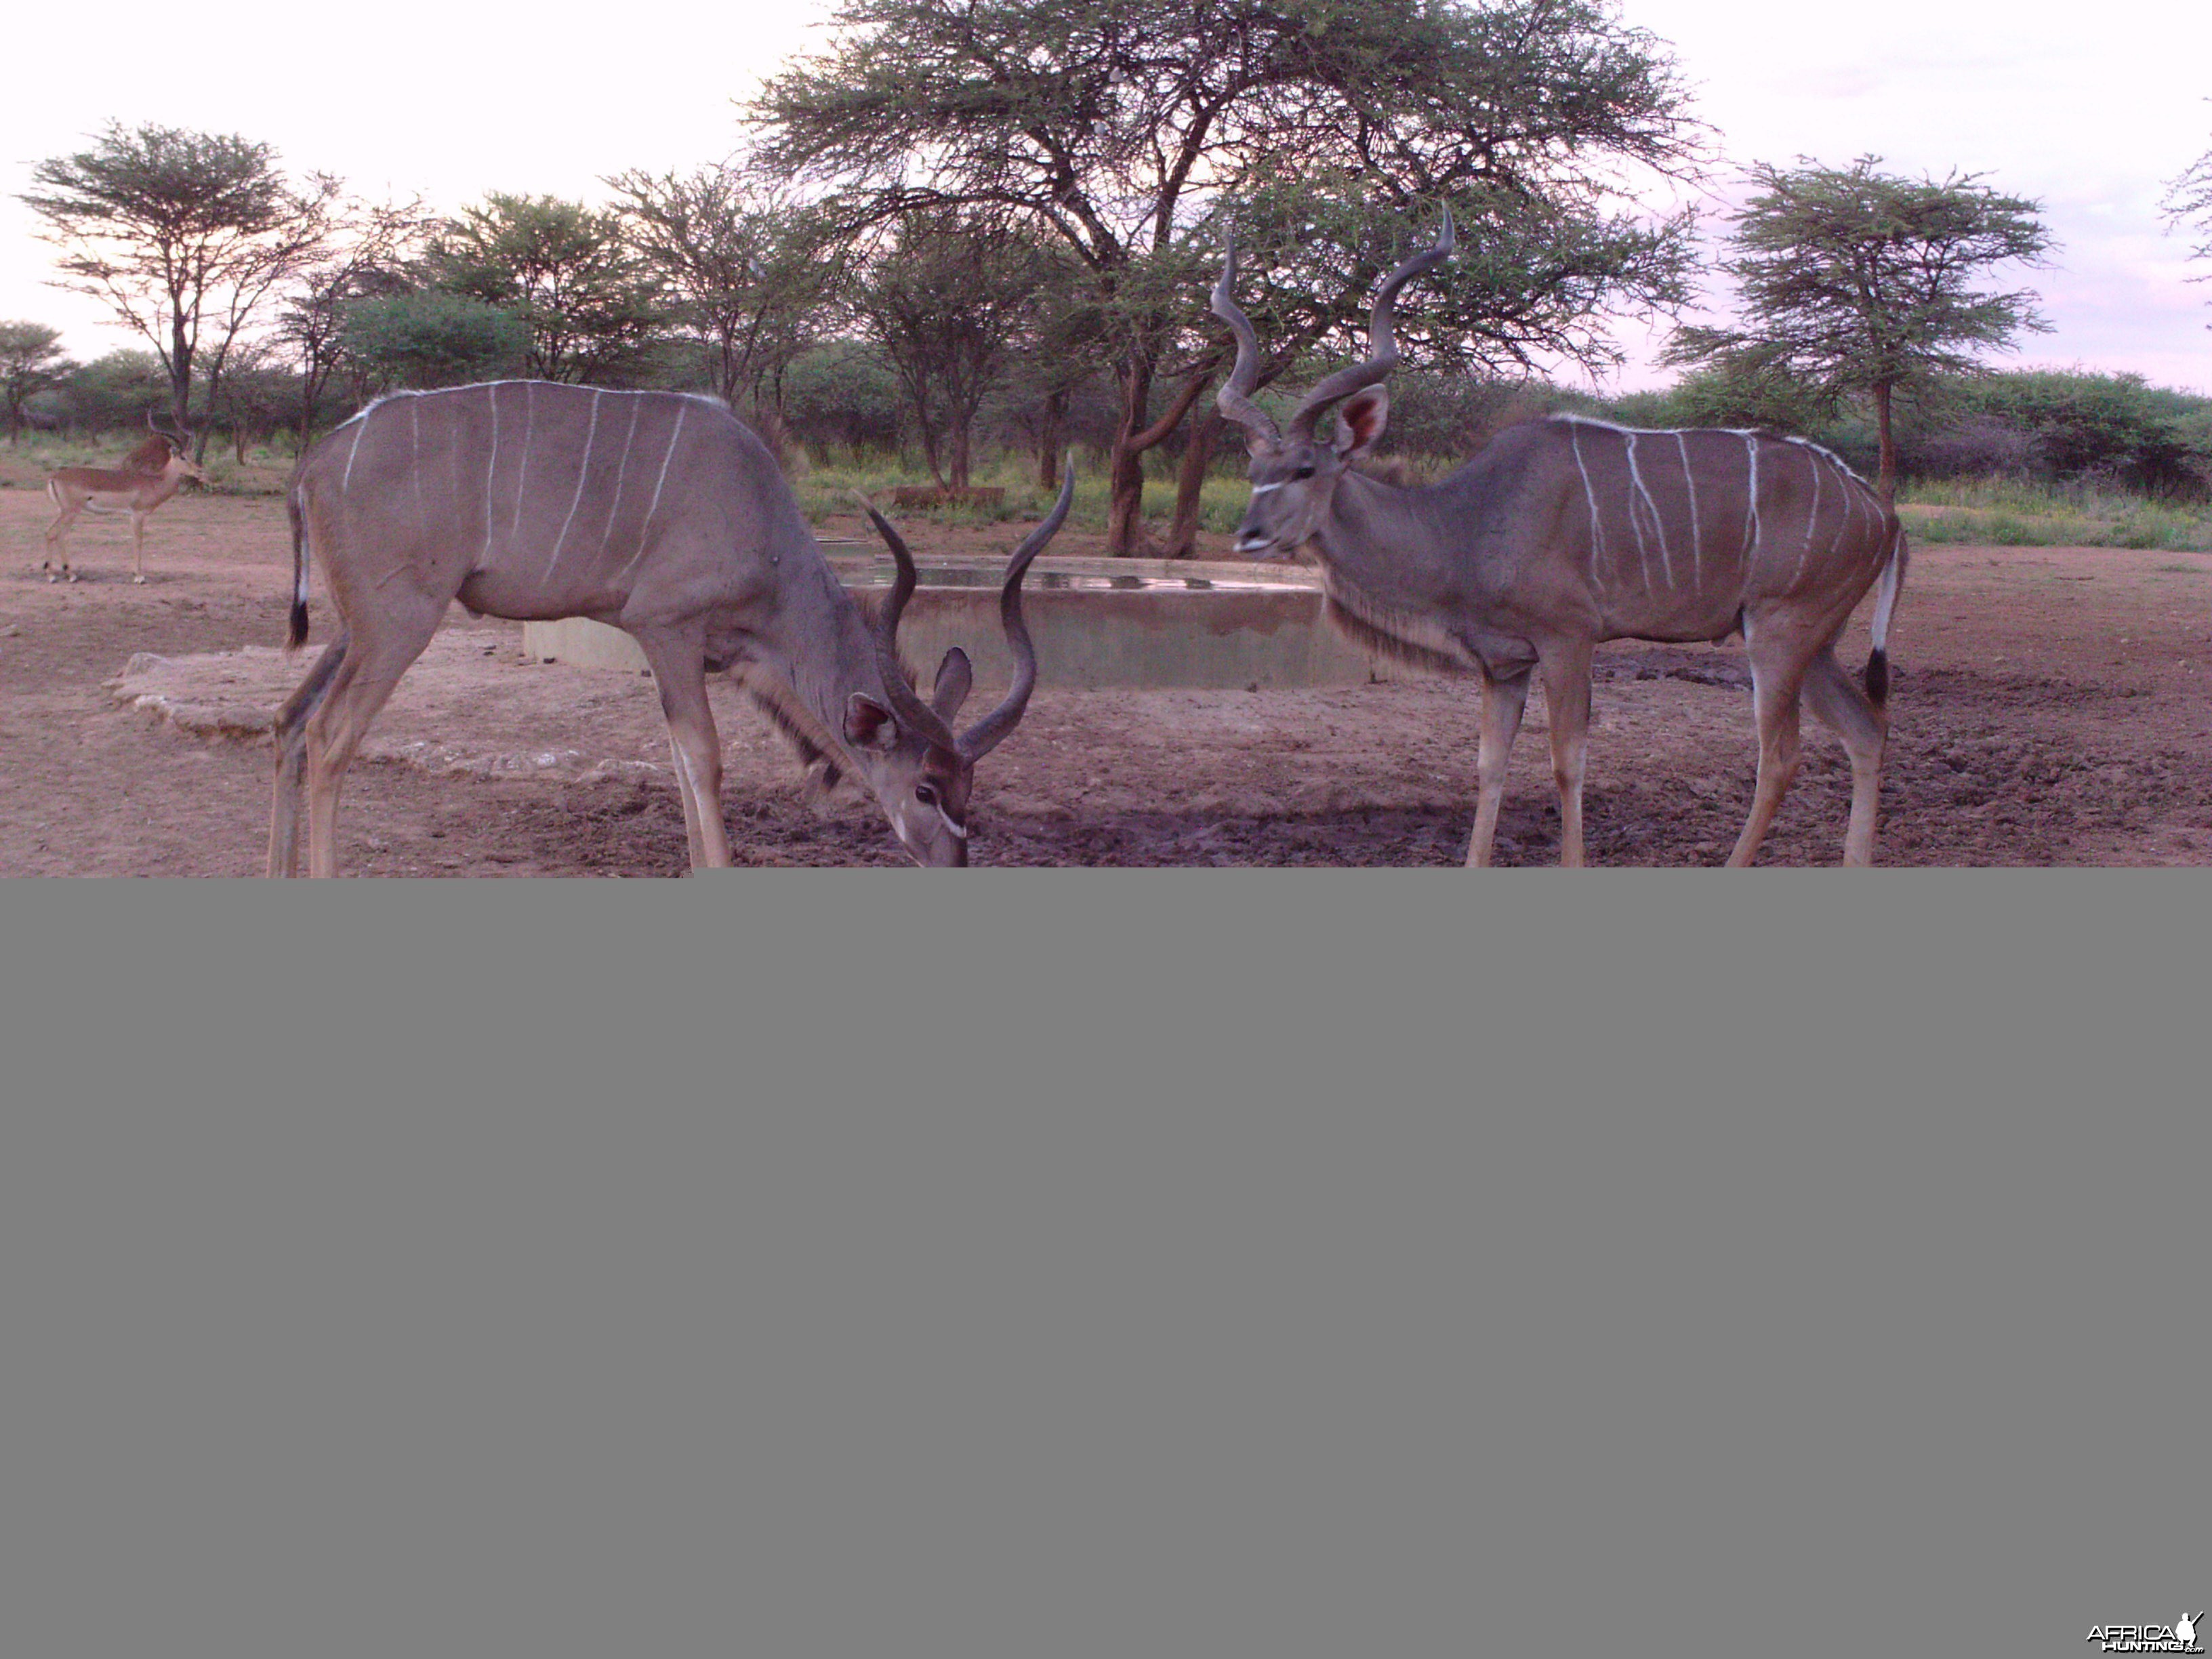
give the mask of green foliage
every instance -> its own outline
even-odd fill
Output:
[[[784,414],[787,431],[817,457],[827,460],[841,451],[857,466],[866,459],[896,455],[903,423],[902,393],[895,372],[879,356],[854,340],[836,340],[815,348],[796,358],[785,377]]]
[[[416,293],[353,301],[343,309],[337,339],[338,349],[368,388],[379,391],[458,385],[514,372],[524,365],[530,343],[530,332],[522,320],[504,309],[465,295],[428,290]]]
[[[628,242],[662,286],[659,301],[668,326],[707,349],[712,390],[734,408],[774,408],[784,374],[794,359],[818,339],[830,315],[845,263],[817,213],[772,194],[759,193],[735,170],[717,166],[683,175],[630,171],[608,180],[623,198],[618,211]]]
[[[75,370],[58,390],[69,425],[88,432],[136,431],[143,435],[146,414],[166,402],[168,393],[167,376],[162,365],[152,352],[125,349],[109,352]]]
[[[20,443],[25,406],[31,398],[61,385],[77,366],[61,350],[59,330],[30,321],[0,321],[0,414],[4,414],[10,444]]]
[[[1930,474],[2007,471],[2043,479],[2104,483],[2154,495],[2203,494],[2212,482],[2212,400],[2149,386],[2141,375],[2076,371],[2019,372],[1975,378],[1944,389],[1929,431],[1917,434],[1907,449],[1908,463]],[[1992,452],[2010,459],[2010,465],[1996,461]]]
[[[1914,539],[1923,542],[1998,545],[2079,545],[2212,551],[2212,510],[2148,500],[2134,493],[2090,485],[2055,485],[1985,477],[1917,483],[1899,492],[1899,512]]]
[[[526,367],[533,378],[594,384],[623,384],[646,365],[665,323],[659,279],[641,261],[624,235],[620,216],[549,197],[526,197],[495,192],[444,226],[429,246],[426,264],[437,287],[512,314],[526,330]]]

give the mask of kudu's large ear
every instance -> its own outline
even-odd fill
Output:
[[[898,741],[898,726],[890,711],[866,694],[855,691],[849,696],[845,713],[844,726],[846,739],[856,747],[888,752]]]
[[[1386,387],[1377,385],[1363,390],[1346,400],[1338,412],[1338,431],[1334,443],[1335,453],[1346,461],[1368,453],[1382,434],[1387,423],[1389,398]]]
[[[958,646],[948,649],[939,668],[930,703],[941,720],[951,725],[973,685],[972,666],[967,654]]]

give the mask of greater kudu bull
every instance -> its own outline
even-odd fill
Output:
[[[1248,557],[1287,557],[1310,542],[1321,561],[1331,615],[1348,634],[1399,658],[1482,679],[1477,808],[1468,864],[1489,863],[1510,750],[1519,729],[1532,669],[1542,674],[1561,815],[1561,863],[1585,862],[1581,802],[1594,646],[1623,637],[1675,642],[1744,637],[1753,679],[1759,756],[1753,804],[1728,863],[1750,864],[1798,764],[1800,698],[1841,737],[1852,763],[1853,792],[1844,862],[1871,863],[1886,729],[1887,638],[1907,556],[1900,523],[1866,483],[1830,452],[1800,439],[1752,429],[1636,430],[1561,415],[1511,427],[1465,465],[1434,485],[1398,489],[1353,469],[1385,428],[1395,299],[1407,283],[1449,256],[1454,240],[1448,210],[1437,244],[1410,257],[1382,284],[1373,307],[1370,357],[1319,383],[1296,408],[1286,436],[1251,399],[1260,367],[1255,329],[1233,301],[1234,244],[1211,305],[1236,334],[1238,357],[1218,406],[1248,433],[1252,491],[1236,545]],[[1842,625],[1879,577],[1863,696],[1832,654]],[[1345,398],[1334,444],[1316,440],[1320,414]]]
[[[143,584],[143,537],[146,517],[170,499],[188,478],[204,482],[205,474],[185,455],[188,446],[183,436],[153,428],[150,412],[147,422],[153,434],[125,459],[121,469],[62,467],[48,474],[45,487],[58,514],[45,533],[46,556],[40,566],[48,580],[79,579],[70,564],[66,541],[67,532],[83,511],[129,514],[132,532],[135,583]],[[54,569],[55,554],[59,553],[59,572]]]
[[[878,515],[898,564],[897,580],[872,619],[836,579],[773,458],[722,404],[700,397],[520,380],[393,396],[371,405],[304,455],[287,490],[295,554],[289,650],[306,639],[309,550],[323,567],[342,630],[278,714],[269,873],[298,872],[298,795],[307,792],[310,874],[336,873],[335,815],[342,777],[370,722],[456,598],[470,612],[518,619],[592,618],[622,628],[641,645],[661,693],[694,869],[731,863],[720,806],[721,751],[705,688],[706,673],[736,669],[745,688],[805,757],[849,767],[871,787],[907,853],[921,865],[965,865],[972,768],[1018,723],[1036,681],[1036,660],[1021,617],[1020,586],[1029,564],[1067,516],[1073,483],[1009,561],[1000,611],[1018,670],[1005,701],[962,734],[951,726],[973,679],[965,653],[949,650],[925,702],[896,662],[896,628],[916,580],[910,556]]]

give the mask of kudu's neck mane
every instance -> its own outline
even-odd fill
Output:
[[[1431,672],[1462,672],[1475,665],[1470,652],[1449,633],[1440,617],[1448,612],[1449,572],[1436,561],[1414,556],[1414,550],[1448,544],[1440,535],[1446,498],[1461,495],[1451,483],[1395,484],[1354,470],[1342,475],[1311,541],[1322,564],[1331,617],[1348,635],[1382,654]]]
[[[802,734],[811,746],[842,760],[850,754],[842,737],[847,699],[855,690],[883,701],[882,674],[874,647],[873,615],[867,605],[847,591],[808,536],[804,556],[787,551],[777,564],[781,589],[769,634],[759,640],[765,673],[746,674],[746,685],[795,739]]]

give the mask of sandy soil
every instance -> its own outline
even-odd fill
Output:
[[[2115,550],[1940,547],[1918,548],[1893,641],[1893,726],[1879,860],[1895,865],[2209,864],[2212,849],[2212,556]],[[249,875],[264,859],[270,770],[265,720],[306,664],[279,657],[289,560],[280,503],[268,498],[179,496],[149,523],[147,585],[130,583],[127,523],[82,520],[71,542],[84,581],[52,586],[37,576],[46,502],[20,465],[0,489],[0,874]],[[1038,693],[1026,722],[978,772],[978,864],[1276,865],[1458,864],[1471,822],[1476,699],[1465,682],[1436,681],[1297,692]],[[685,842],[656,700],[646,678],[524,660],[519,625],[455,613],[386,708],[349,779],[340,829],[349,874],[677,875]],[[1722,860],[1747,807],[1754,765],[1753,728],[1739,650],[1621,645],[1601,654],[1586,806],[1592,859],[1604,865],[1706,865]],[[766,865],[902,862],[872,802],[808,800],[796,764],[732,690],[714,694],[729,752],[726,804],[738,858]],[[1763,864],[1832,864],[1839,857],[1849,778],[1840,745],[1808,721],[1806,762],[1762,854]],[[1540,696],[1532,700],[1501,826],[1501,863],[1547,864],[1558,855]],[[910,530],[919,551],[1004,551],[1020,531],[940,532]],[[1855,667],[1866,650],[1863,614],[1843,653]],[[1097,538],[1069,533],[1054,553],[1093,553]],[[331,634],[318,588],[313,637]]]

